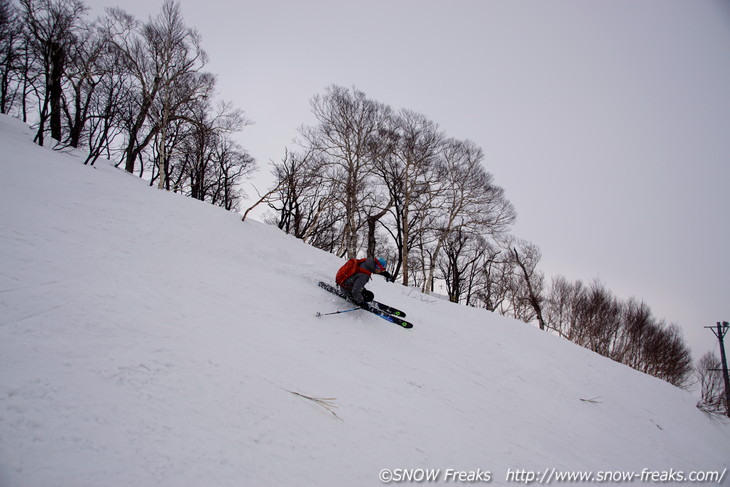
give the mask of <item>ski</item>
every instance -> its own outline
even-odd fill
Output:
[[[391,315],[379,309],[368,306],[361,308],[372,313],[390,322],[400,326],[407,329],[413,328],[413,324],[397,316]]]
[[[400,310],[378,302],[373,301],[360,308],[372,313],[390,322],[398,325],[404,328],[412,328],[413,324],[401,318],[406,314]],[[339,289],[324,282],[319,282],[320,287],[338,296],[351,302]],[[398,313],[402,315],[395,315],[388,312],[387,309],[391,309]],[[381,306],[387,308],[382,310]]]
[[[374,301],[368,304],[372,304],[374,303],[376,307],[380,310],[389,314],[396,317],[402,318],[406,316],[405,312],[391,306],[382,303],[380,302]]]
[[[390,315],[402,318],[406,316],[405,312],[389,305],[384,304],[377,301],[372,301],[368,303],[371,307],[376,308]],[[319,286],[326,290],[343,298],[351,302],[347,295],[342,292],[339,288],[326,283],[320,281]]]

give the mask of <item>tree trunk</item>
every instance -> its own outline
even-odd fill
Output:
[[[517,263],[522,270],[526,283],[528,289],[530,306],[532,306],[538,320],[539,326],[541,330],[545,330],[546,328],[545,322],[542,315],[542,311],[539,297],[535,293],[530,277],[524,264],[520,259],[516,248],[513,248],[513,252]]]
[[[355,258],[357,257],[357,229],[355,223],[355,218],[357,199],[357,194],[356,175],[351,171],[348,175],[348,179],[346,189],[346,220],[344,229],[345,235],[345,246],[347,253],[348,259]]]
[[[74,148],[78,148],[80,143],[81,136],[84,126],[84,121],[86,114],[82,114],[82,111],[86,112],[82,107],[81,97],[82,97],[82,82],[79,82],[74,88],[74,93],[75,97],[74,104],[74,110],[75,110],[73,123],[70,128],[69,137],[69,145]]]
[[[143,95],[143,102],[134,124],[130,130],[128,143],[125,152],[125,170],[130,173],[134,173],[135,168],[135,164],[137,157],[146,146],[152,138],[152,132],[143,143],[137,143],[137,138],[142,127],[147,119],[149,111],[156,95],[159,79],[155,77],[155,86],[152,91]]]
[[[160,129],[158,155],[158,168],[159,174],[158,189],[165,189],[167,180],[167,165],[166,140],[167,130],[168,108],[167,102],[165,100],[163,110],[163,118]]]
[[[386,214],[391,205],[392,201],[383,210],[375,215],[368,216],[367,222],[368,224],[368,240],[367,257],[375,257],[375,249],[376,243],[375,234],[375,230],[377,222]]]
[[[403,278],[402,282],[404,286],[409,286],[409,264],[408,260],[409,248],[408,244],[410,236],[409,214],[410,196],[409,191],[406,191],[404,197],[404,204],[402,214],[402,246],[401,257],[403,272]]]
[[[64,64],[65,56],[63,48],[59,43],[53,42],[51,45],[51,70],[49,82],[50,102],[51,107],[50,118],[50,122],[51,136],[59,142],[62,138],[62,127],[61,123],[62,107],[62,87],[61,83],[64,72]]]

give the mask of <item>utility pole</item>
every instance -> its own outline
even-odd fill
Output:
[[[721,323],[717,322],[715,327],[704,327],[711,330],[715,334],[719,341],[720,346],[722,370],[724,382],[726,403],[726,412],[728,417],[730,417],[730,377],[728,371],[728,367],[724,344],[724,338],[730,326],[727,321]]]

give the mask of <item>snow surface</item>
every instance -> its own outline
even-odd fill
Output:
[[[385,468],[491,471],[493,485],[507,484],[508,469],[618,470],[720,470],[730,467],[730,426],[697,411],[693,395],[522,323],[487,312],[448,303],[376,277],[370,285],[380,300],[405,310],[415,327],[408,331],[362,311],[316,318],[315,313],[348,308],[347,303],[317,287],[318,280],[331,280],[343,260],[313,248],[271,227],[192,199],[162,191],[104,161],[85,167],[78,156],[34,146],[30,128],[4,115],[0,121],[0,487],[69,486],[242,486],[287,485],[356,486],[382,485],[377,476]],[[333,400],[335,412],[291,392]]]

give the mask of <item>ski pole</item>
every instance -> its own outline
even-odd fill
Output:
[[[323,316],[339,314],[353,311],[357,310],[362,309],[361,307],[358,307],[354,308],[345,310],[328,313],[323,313],[317,312],[315,316],[319,317]]]

